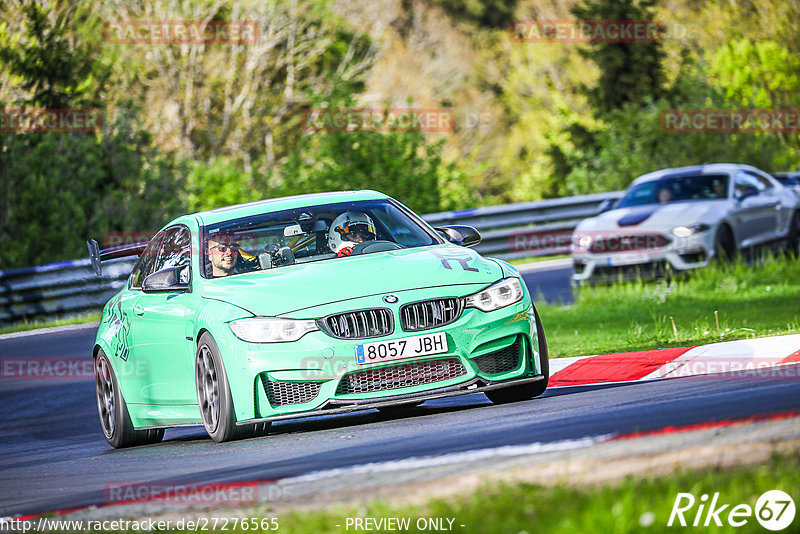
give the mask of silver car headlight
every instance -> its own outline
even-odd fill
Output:
[[[230,327],[236,337],[246,342],[259,343],[289,342],[298,340],[307,333],[318,329],[316,321],[312,319],[299,320],[263,317],[255,317],[231,321]]]
[[[710,226],[703,224],[698,224],[690,226],[678,226],[672,229],[672,232],[676,237],[683,238],[687,237],[710,230]]]
[[[485,312],[493,311],[520,301],[523,297],[524,293],[519,278],[509,278],[500,281],[481,291],[465,297],[465,307],[470,308],[476,308]]]

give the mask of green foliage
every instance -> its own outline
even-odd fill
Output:
[[[72,4],[65,2],[25,2],[21,4],[24,33],[11,35],[6,26],[0,27],[0,64],[6,67],[10,75],[18,77],[21,81],[20,87],[31,96],[18,104],[26,104],[51,109],[66,108],[72,106],[91,106],[97,103],[100,82],[106,74],[100,66],[93,63],[92,56],[97,53],[97,42],[89,39],[77,39],[76,28],[95,29],[95,35],[102,35],[98,21],[92,14],[90,7],[85,1]]]
[[[487,28],[508,28],[513,19],[517,1],[513,0],[429,0],[432,4],[440,6],[452,16],[472,22]]]
[[[85,134],[39,133],[0,134],[0,203],[0,268],[6,268],[40,264],[86,256],[85,240],[91,238],[101,239],[108,232],[132,231],[143,232],[155,230],[184,209],[179,192],[181,185],[179,169],[154,149],[147,134],[133,128],[124,116],[111,123],[104,135]]]
[[[211,209],[229,205],[254,201],[267,197],[268,193],[266,178],[254,173],[247,173],[237,164],[220,157],[207,164],[195,161],[187,160],[189,171],[187,177],[187,211],[193,212]]]
[[[422,213],[438,211],[440,206],[439,181],[439,169],[441,165],[441,143],[426,144],[424,134],[417,132],[387,132],[352,131],[316,133],[303,137],[282,170],[283,178],[279,191],[283,194],[344,190],[371,189],[378,190],[396,198],[413,209]]]
[[[604,113],[619,109],[629,103],[636,103],[660,98],[664,92],[664,77],[662,65],[665,56],[661,42],[608,43],[593,43],[582,54],[599,66],[601,74],[596,86],[585,89],[592,105],[598,113]],[[632,21],[650,21],[654,19],[654,10],[657,0],[586,0],[573,8],[572,12],[579,20]]]

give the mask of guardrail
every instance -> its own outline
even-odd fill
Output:
[[[476,248],[480,253],[507,259],[568,253],[572,230],[580,219],[595,215],[603,201],[621,198],[623,191],[613,192],[444,212],[423,215],[423,219],[435,226],[458,224],[474,226],[481,232],[483,240]],[[123,287],[136,259],[122,258],[103,262],[103,276],[96,277],[88,259],[75,260],[34,267],[0,271],[0,325],[25,320],[62,317],[100,310],[107,300]]]

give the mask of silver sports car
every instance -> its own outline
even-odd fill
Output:
[[[633,276],[650,277],[662,275],[670,269],[678,271],[705,266],[715,257],[731,258],[744,251],[770,246],[785,248],[797,253],[800,242],[800,197],[770,175],[752,166],[737,164],[712,164],[661,170],[644,175],[634,180],[624,196],[609,210],[580,222],[573,235],[572,250],[575,272],[573,280],[609,281]]]

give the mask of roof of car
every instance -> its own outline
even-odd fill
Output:
[[[664,169],[645,174],[635,179],[631,185],[637,184],[669,178],[684,176],[715,174],[729,174],[735,171],[744,169],[751,170],[759,170],[749,165],[728,163],[716,163],[712,164],[698,165]]]
[[[182,216],[170,222],[168,226],[182,222],[188,218],[193,218],[201,225],[208,225],[258,214],[325,204],[343,202],[380,199],[389,198],[385,194],[371,190],[361,190],[359,191],[343,191],[307,194],[267,199],[236,205],[227,206]]]

